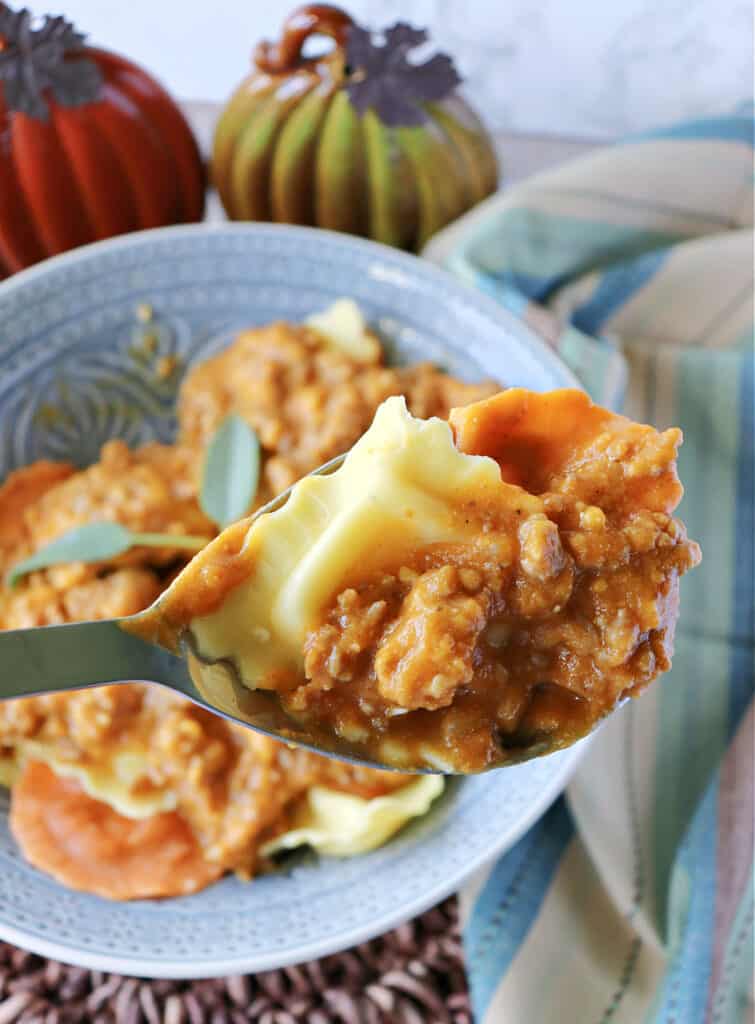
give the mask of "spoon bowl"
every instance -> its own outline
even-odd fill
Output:
[[[416,774],[473,774],[547,755],[562,746],[555,733],[536,732],[521,743],[500,744],[500,759],[489,760],[482,769],[460,769],[448,764],[434,766],[426,760],[403,758],[400,765],[383,762],[367,754],[363,746],[313,722],[303,722],[287,711],[277,690],[257,688],[257,679],[244,679],[233,657],[210,659],[200,651],[190,626],[184,626],[177,632],[170,626],[162,607],[164,593],[149,608],[128,617],[0,632],[0,660],[5,672],[0,688],[0,700],[123,683],[151,683],[161,685],[216,714],[282,742],[302,747],[316,753],[370,768]],[[253,513],[248,524],[283,507],[299,481]],[[341,467],[347,456],[342,453],[306,475],[328,475]]]
[[[179,638],[179,655],[128,632],[128,624],[140,616],[126,618],[0,631],[0,662],[3,666],[0,700],[84,689],[93,686],[126,683],[150,683],[162,685],[214,713],[277,740],[300,746],[313,752],[366,767],[417,774],[466,774],[420,764],[395,766],[371,759],[343,738],[322,729],[306,726],[285,711],[275,691],[248,688],[242,681],[231,660],[208,661],[199,655],[189,632]],[[500,765],[490,764],[485,770],[517,763],[549,753],[554,748],[540,736],[530,745],[519,748],[514,756],[509,749]]]
[[[231,660],[208,661],[200,656],[189,630],[180,635],[177,653],[132,634],[128,626],[160,608],[160,598],[145,612],[123,618],[5,631],[0,631],[0,664],[4,665],[0,699],[27,697],[106,684],[142,682],[163,685],[214,713],[266,735],[344,761],[386,770],[398,769],[360,756],[352,745],[335,735],[303,726],[284,710],[275,692],[246,687]],[[283,507],[295,485],[291,486],[255,512],[252,521]],[[329,474],[341,466],[346,456],[340,454],[307,475]],[[434,773],[424,765],[410,769],[417,773]]]

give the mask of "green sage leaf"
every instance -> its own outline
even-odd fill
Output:
[[[257,436],[250,426],[239,415],[231,414],[223,420],[209,443],[204,462],[200,500],[201,509],[222,529],[246,515],[257,492],[260,470],[260,445]]]
[[[114,558],[137,546],[160,547],[172,547],[198,551],[208,543],[211,538],[186,535],[135,532],[116,522],[98,521],[75,528],[60,536],[28,558],[14,565],[9,571],[6,578],[7,585],[12,587],[26,574],[58,564],[79,562],[90,563],[104,561]]]
[[[100,561],[115,557],[127,551],[132,544],[132,532],[118,523],[101,521],[75,528],[56,539],[25,560],[14,565],[8,573],[7,581],[9,586],[13,586],[21,577],[31,572],[54,565],[63,563]]]

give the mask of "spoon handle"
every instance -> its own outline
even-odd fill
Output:
[[[186,673],[180,659],[123,631],[115,619],[0,632],[0,699],[75,689],[97,684],[136,681],[151,681],[168,684]]]

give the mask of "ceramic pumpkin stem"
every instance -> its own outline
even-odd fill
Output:
[[[252,71],[232,96],[218,122],[213,146],[212,179],[230,219],[298,223],[366,235],[382,242],[418,251],[433,233],[490,193],[497,184],[497,164],[491,141],[479,119],[456,91],[461,78],[450,56],[438,52],[422,61],[414,52],[429,40],[427,31],[400,21],[378,33],[358,24],[339,8],[315,3],[296,9],[284,23],[279,42],[262,42],[255,51]],[[333,48],[313,59],[302,54],[304,43],[314,34],[332,38]]]
[[[292,71],[303,63],[301,51],[307,39],[314,35],[323,35],[333,39],[337,47],[343,47],[346,41],[348,30],[353,24],[351,17],[344,11],[337,7],[326,4],[310,4],[299,8],[290,15],[283,26],[280,40],[276,43],[262,40],[254,50],[254,61],[259,70],[272,74],[279,74]]]

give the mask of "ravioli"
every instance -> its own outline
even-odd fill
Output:
[[[269,867],[261,850],[272,837],[290,844],[310,840],[321,849],[373,848],[441,789],[437,779],[419,784],[425,802],[400,795],[404,787],[417,788],[410,777],[335,762],[231,725],[158,687],[131,684],[0,702],[0,783],[13,789],[13,827],[22,850],[33,863],[69,885],[116,898],[167,896],[196,889],[229,870],[246,879]],[[103,563],[58,565],[27,576],[14,588],[2,585],[8,569],[71,528],[106,518],[136,531],[210,535],[214,530],[198,503],[199,467],[207,444],[224,417],[235,412],[255,430],[263,450],[257,502],[261,505],[321,463],[348,450],[366,431],[378,406],[388,395],[403,394],[414,414],[446,416],[452,407],[496,392],[496,383],[457,381],[429,363],[391,367],[357,304],[345,298],[299,324],[279,322],[242,331],[226,350],[188,370],[175,409],[179,427],[175,445],[148,444],[133,451],[120,439],[107,442],[92,465],[81,470],[69,464],[39,461],[18,469],[0,486],[0,628],[9,629],[130,615],[150,605],[179,570],[184,556],[178,551],[139,547]],[[303,670],[300,630],[288,653],[293,676]],[[340,845],[337,838],[341,816],[350,828]],[[231,559],[227,571],[245,570]],[[313,608],[321,602],[313,590]]]
[[[306,845],[324,855],[343,857],[355,856],[373,850],[384,843],[411,819],[425,814],[444,788],[443,778],[436,775],[425,775],[391,793],[369,799],[318,785],[311,788],[299,802],[292,816],[289,829],[264,845],[261,850],[263,856],[272,856],[283,851]]]
[[[30,699],[15,706],[15,732],[6,734],[0,778],[12,790],[11,828],[28,861],[67,885],[118,900],[177,895],[197,890],[231,869],[246,877],[269,866],[268,844],[274,839],[288,848],[310,843],[322,853],[332,850],[345,857],[381,844],[414,815],[422,813],[442,790],[442,780],[432,779],[414,796],[402,797],[403,790],[416,784],[412,777],[344,765],[287,746],[231,724],[164,691],[133,685],[85,690],[41,702]]]
[[[408,413],[404,398],[394,396],[381,405],[370,429],[352,449],[342,467],[330,476],[309,476],[298,483],[284,508],[252,523],[243,541],[243,558],[253,560],[254,570],[249,579],[232,590],[216,612],[192,620],[192,630],[202,655],[212,660],[233,656],[245,681],[263,680],[270,672],[301,671],[304,659],[303,646],[308,631],[316,624],[323,608],[357,566],[367,571],[420,546],[473,540],[478,528],[459,519],[457,505],[470,490],[482,493],[500,485],[499,469],[492,459],[463,455],[455,448],[449,425],[439,419],[417,420]],[[172,603],[170,590],[164,598],[166,608]]]
[[[382,348],[376,336],[369,331],[366,321],[358,305],[351,299],[343,298],[336,301],[324,311],[311,315],[306,321],[307,326],[312,328],[331,346],[349,357],[359,364],[378,364],[382,357]]]
[[[404,770],[477,771],[543,754],[575,742],[626,698],[637,694],[670,665],[681,575],[700,561],[699,549],[672,513],[683,493],[675,468],[680,430],[656,431],[594,405],[584,393],[572,389],[541,394],[514,389],[451,413],[451,422],[414,419],[401,398],[388,398],[336,473],[302,479],[281,510],[233,526],[195,558],[137,628],[142,635],[176,639],[188,631],[201,660],[232,660],[245,686],[277,692],[282,708],[320,743],[333,736],[348,743],[355,754]]]
[[[46,764],[58,777],[75,779],[87,795],[106,804],[121,815],[136,820],[176,809],[177,801],[175,793],[169,789],[154,786],[150,780],[149,764],[146,748],[137,744],[115,750],[106,755],[100,754],[96,760],[67,760],[61,756],[56,745],[33,740],[26,740],[18,745],[18,757],[23,761],[29,759]]]
[[[122,900],[156,898],[193,893],[213,882],[222,874],[222,867],[207,861],[196,837],[185,820],[176,812],[155,813],[146,817],[130,818],[113,810],[106,802],[92,798],[74,780],[60,776],[40,761],[28,760],[24,764],[12,791],[9,825],[28,862],[70,888],[86,891],[108,899]]]
[[[30,749],[16,763],[10,821],[12,831],[29,862],[71,888],[85,890],[115,901],[151,898],[193,893],[220,877],[225,867],[208,859],[188,821],[175,811],[176,795],[168,792],[165,807],[138,802],[122,778],[106,779],[102,766],[92,771],[53,759],[34,758]],[[444,788],[443,778],[426,776],[381,795],[368,797],[318,784],[307,788],[286,813],[290,826],[260,846],[259,856],[267,861],[284,850],[307,846],[323,855],[345,857],[359,855],[382,845],[412,818],[425,814]]]

